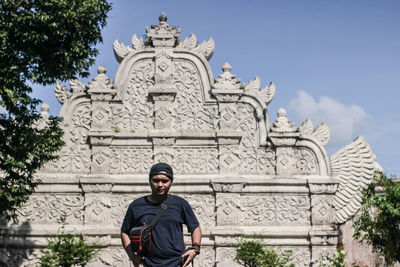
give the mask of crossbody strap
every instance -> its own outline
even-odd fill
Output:
[[[167,209],[170,198],[169,194],[168,196],[167,194],[167,198],[163,203],[162,201],[161,206],[157,214],[153,219],[150,225],[150,228],[154,228],[154,227],[157,223],[162,215],[166,209]]]

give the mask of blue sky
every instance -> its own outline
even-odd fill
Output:
[[[277,91],[268,108],[274,121],[278,108],[283,107],[288,111],[287,117],[298,126],[307,118],[311,119],[315,126],[324,121],[331,129],[331,138],[327,148],[330,155],[349,143],[359,135],[364,136],[377,156],[377,160],[388,174],[400,175],[400,112],[398,106],[400,95],[400,1],[343,1],[339,0],[331,1],[286,0],[278,1],[227,1],[223,0],[205,1],[150,1],[119,0],[113,2],[113,9],[109,14],[108,24],[103,30],[103,43],[98,45],[100,53],[97,59],[96,65],[92,67],[90,80],[96,75],[97,65],[105,65],[108,70],[107,75],[113,80],[119,65],[113,54],[112,45],[115,39],[119,39],[123,44],[129,45],[133,34],[144,35],[146,26],[158,23],[158,18],[163,10],[167,15],[169,24],[181,26],[181,40],[195,33],[199,43],[211,37],[215,40],[214,54],[209,62],[214,76],[219,76],[223,63],[230,62],[234,74],[246,83],[258,76],[263,87],[272,80],[276,85]],[[51,114],[58,115],[60,105],[55,98],[52,87],[35,86],[33,95],[49,104]],[[81,79],[87,83],[89,79]]]

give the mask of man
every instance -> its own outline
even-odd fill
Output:
[[[170,195],[169,200],[168,207],[162,215],[152,232],[151,241],[151,248],[148,257],[142,258],[134,254],[131,248],[129,234],[131,227],[143,224],[150,224],[160,209],[161,203],[167,199],[168,192],[173,182],[173,171],[171,166],[165,163],[159,163],[152,166],[149,176],[149,181],[152,193],[148,196],[141,197],[133,201],[130,205],[125,216],[121,230],[121,236],[123,247],[135,266],[144,267],[148,266],[153,267],[158,267],[165,266],[172,267],[181,266],[186,267],[200,252],[200,247],[202,234],[198,221],[189,203],[184,199],[174,195]],[[191,233],[192,245],[189,250],[185,251],[183,236],[183,223],[187,226],[189,232]]]

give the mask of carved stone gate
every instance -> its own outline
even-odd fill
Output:
[[[262,88],[258,77],[244,85],[231,71],[231,65],[225,63],[219,76],[214,78],[208,62],[214,51],[213,39],[199,43],[194,35],[181,41],[179,37],[180,29],[167,24],[167,17],[162,14],[158,25],[150,26],[145,40],[133,36],[131,48],[115,40],[114,53],[120,64],[114,83],[106,75],[106,67],[98,67],[98,75],[88,85],[76,80],[70,80],[71,91],[58,83],[55,88],[56,97],[63,104],[60,114],[66,144],[60,153],[60,160],[47,165],[38,175],[44,182],[20,212],[21,224],[2,227],[3,242],[9,249],[1,251],[0,260],[10,266],[32,266],[49,236],[58,231],[57,218],[66,212],[70,228],[83,233],[103,248],[91,266],[129,266],[128,260],[120,243],[120,227],[126,208],[132,200],[149,192],[148,171],[154,162],[169,162],[177,173],[171,193],[182,196],[189,201],[198,217],[204,234],[202,251],[194,266],[235,266],[233,245],[240,234],[255,235],[278,250],[289,249],[293,251],[292,260],[296,266],[315,266],[319,258],[336,250],[338,239],[338,225],[352,217],[360,205],[360,190],[371,181],[376,162],[370,148],[362,136],[329,158],[325,149],[329,139],[329,128],[324,124],[315,127],[308,118],[298,129],[287,119],[285,110],[279,109],[277,120],[271,124],[268,107],[275,93],[274,83]],[[44,106],[43,114],[45,120],[47,110]]]

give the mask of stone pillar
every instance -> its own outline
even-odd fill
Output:
[[[243,91],[240,87],[240,80],[230,73],[231,67],[228,62],[222,66],[223,73],[217,78],[211,93],[217,99],[218,103],[220,118],[219,125],[219,129],[216,134],[219,150],[220,172],[234,175],[237,173],[239,165],[240,165],[238,151],[238,146],[242,136],[240,132],[235,132],[235,104],[243,93]]]
[[[294,147],[295,145],[299,134],[296,129],[290,121],[286,117],[286,111],[281,108],[277,112],[278,117],[271,128],[271,132],[269,134],[269,138],[272,143],[276,148],[276,174],[279,176],[283,176],[290,177],[290,175],[296,174],[296,160]]]
[[[309,233],[312,250],[311,253],[311,266],[317,266],[321,258],[325,256],[329,256],[336,251],[336,247],[338,242],[338,238],[339,232],[336,223],[334,201],[335,193],[337,189],[339,181],[337,179],[329,178],[325,179],[321,178],[319,179],[309,179],[308,182],[311,198],[311,218],[312,228]]]
[[[88,93],[91,100],[91,126],[89,134],[92,147],[92,156],[91,173],[108,173],[110,160],[109,157],[110,153],[109,146],[112,140],[113,133],[110,127],[110,121],[112,114],[110,107],[110,103],[116,94],[116,91],[110,79],[106,75],[106,68],[103,66],[98,66],[98,74],[89,85]]]

